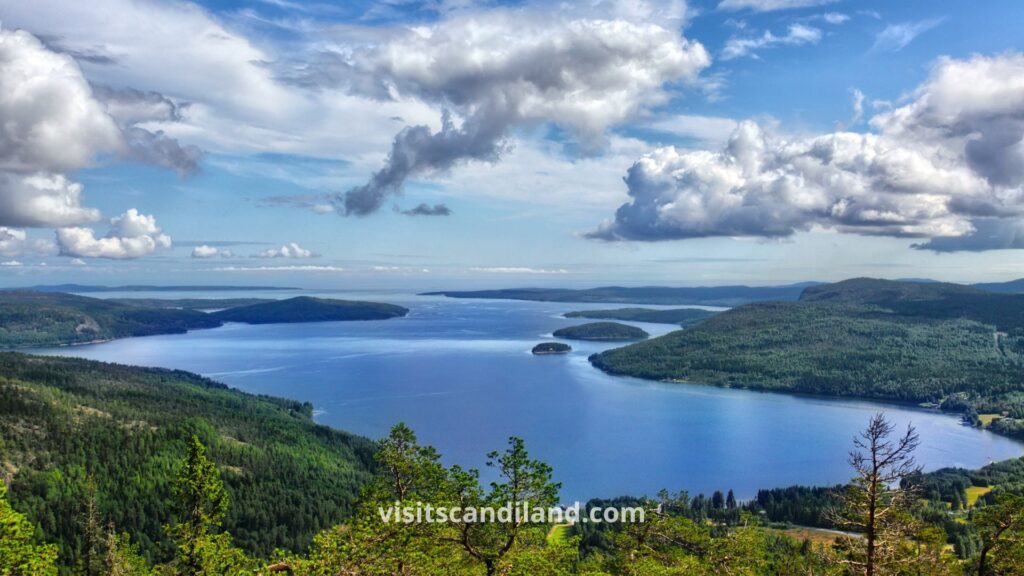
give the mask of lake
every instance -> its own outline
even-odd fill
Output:
[[[974,467],[1024,454],[1021,443],[961,425],[955,417],[915,408],[860,401],[823,399],[692,385],[666,384],[605,375],[588,364],[587,356],[612,344],[572,342],[573,352],[564,356],[533,356],[529,350],[558,328],[587,321],[559,317],[569,310],[621,307],[604,305],[449,299],[390,293],[328,294],[319,295],[396,303],[412,309],[408,317],[383,321],[250,326],[237,324],[185,334],[137,338],[41,352],[138,365],[176,368],[197,372],[249,392],[282,396],[314,403],[318,422],[375,438],[385,435],[393,424],[403,420],[415,430],[422,442],[438,447],[447,462],[482,468],[487,451],[504,448],[510,435],[523,437],[531,454],[553,465],[565,501],[683,489],[693,493],[733,489],[740,498],[753,497],[758,489],[794,485],[830,485],[847,480],[851,474],[846,461],[852,438],[875,412],[884,411],[901,429],[912,421],[923,439],[917,458],[928,469],[946,466]],[[103,294],[112,297],[210,297],[259,296],[253,293],[169,294]],[[631,323],[657,335],[674,329],[669,325]]]

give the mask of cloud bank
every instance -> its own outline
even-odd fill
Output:
[[[609,240],[666,240],[716,236],[783,237],[818,227],[854,234],[936,239],[916,245],[929,250],[984,249],[1007,247],[1019,242],[1016,237],[992,231],[1020,221],[1024,208],[1024,54],[1010,53],[997,56],[939,60],[926,80],[903,105],[870,119],[871,133],[837,132],[811,137],[787,137],[771,134],[754,122],[743,122],[720,151],[690,151],[664,147],[640,159],[629,170],[625,179],[631,199],[588,237]]]

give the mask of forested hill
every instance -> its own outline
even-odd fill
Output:
[[[167,553],[164,525],[172,523],[170,500],[174,472],[192,434],[197,434],[208,448],[229,490],[231,508],[224,525],[242,548],[266,557],[276,548],[305,550],[314,534],[347,518],[360,489],[371,475],[375,446],[371,441],[313,423],[311,405],[288,400],[246,394],[194,374],[158,369],[146,369],[75,359],[0,353],[0,476],[10,482],[10,498],[14,506],[40,525],[46,540],[60,544],[65,561],[72,553],[90,477],[97,487],[100,517],[132,535],[151,559]]]
[[[284,300],[214,299],[204,305],[201,300],[177,301],[182,307],[170,307],[165,303],[155,303],[151,300],[108,300],[69,294],[17,290],[0,291],[0,348],[40,347],[84,343],[125,337],[180,333],[195,329],[219,327],[225,322],[267,323],[386,319],[404,315],[409,311],[399,306],[378,303],[299,297]],[[205,314],[201,309],[226,308],[218,312]]]
[[[1008,415],[994,427],[1000,431],[1014,434],[1024,416],[1024,295],[995,294],[962,285],[858,279],[806,289],[799,301],[755,303],[723,312],[692,328],[592,356],[592,364],[608,372],[661,380],[685,381],[737,387],[942,404],[946,410]]]

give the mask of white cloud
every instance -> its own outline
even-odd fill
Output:
[[[133,259],[151,254],[159,249],[167,249],[171,247],[171,239],[156,224],[155,219],[151,216],[141,214],[135,209],[130,209],[123,214],[110,220],[111,228],[105,236],[97,238],[93,229],[80,227],[70,227],[60,228],[55,232],[61,255],[73,257],[89,257],[113,259]]]
[[[918,36],[942,23],[944,19],[937,18],[925,20],[892,24],[887,25],[882,31],[877,34],[873,50],[895,52],[901,50],[915,40]]]
[[[316,256],[312,251],[303,248],[293,241],[276,248],[267,249],[254,255],[254,257],[263,258],[282,258],[299,259],[312,258]]]
[[[824,13],[821,17],[824,21],[830,24],[837,25],[847,22],[851,18],[846,14],[834,12]]]
[[[618,208],[615,219],[604,223],[592,238],[655,240],[712,236],[784,237],[816,226],[865,235],[968,238],[978,229],[976,222],[991,218],[1018,221],[1024,214],[1024,55],[1015,53],[992,57],[976,56],[966,60],[941,59],[907,104],[879,114],[870,121],[873,133],[838,132],[812,137],[777,136],[750,122],[742,123],[726,146],[718,151],[685,151],[666,147],[643,157],[630,168],[626,181],[632,201]]]
[[[818,6],[834,3],[839,0],[722,0],[718,5],[719,10],[741,10],[748,9],[753,11],[762,12],[803,8]]]
[[[762,36],[744,38],[732,37],[727,41],[722,51],[721,58],[726,61],[747,56],[754,56],[756,51],[778,45],[788,45],[795,46],[818,43],[823,35],[819,29],[798,23],[790,24],[786,36],[777,36],[769,31],[765,31]]]
[[[26,232],[22,230],[5,227],[0,227],[0,255],[9,257],[19,255],[23,252],[26,242]]]
[[[100,217],[100,211],[82,205],[82,185],[60,174],[40,173],[25,175],[0,172],[0,225],[35,227],[67,226],[98,221]]]
[[[549,269],[525,267],[473,267],[469,268],[470,272],[504,274],[567,274],[569,270],[563,269]]]
[[[407,177],[440,174],[469,161],[496,163],[507,150],[506,141],[513,126],[556,123],[591,150],[603,145],[606,129],[668,99],[663,87],[668,82],[693,80],[711,61],[703,46],[657,24],[624,20],[587,19],[550,11],[498,10],[465,15],[412,29],[366,51],[357,51],[348,63],[341,54],[334,66],[349,70],[350,80],[371,94],[407,94],[446,107],[439,132],[425,125],[407,127],[396,135],[386,164],[364,185],[350,189],[333,201],[341,214],[363,216],[379,210],[387,197],[400,192]],[[312,80],[324,76],[314,69]]]
[[[218,248],[205,245],[201,245],[194,248],[191,253],[191,258],[199,258],[201,259],[216,257],[220,252]]]
[[[228,249],[220,248],[203,244],[192,249],[191,254],[191,258],[200,259],[208,259],[217,257],[224,258],[231,258],[235,256],[234,252]]]
[[[3,122],[0,132],[0,170],[23,173],[72,171],[87,166],[98,153],[116,151],[121,147],[121,137],[117,126],[95,99],[77,64],[71,57],[49,51],[32,35],[24,31],[0,31],[0,118]]]
[[[230,266],[214,268],[213,271],[237,272],[335,272],[343,272],[348,271],[342,267],[326,265],[290,265],[288,266]]]
[[[730,118],[710,116],[686,115],[676,115],[652,121],[648,126],[653,129],[695,139],[706,144],[721,144],[726,142],[739,124],[736,120]]]

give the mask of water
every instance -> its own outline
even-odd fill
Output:
[[[533,356],[528,351],[556,329],[581,322],[559,317],[565,311],[617,306],[449,299],[395,294],[345,295],[405,305],[412,310],[408,317],[383,321],[250,326],[238,324],[184,334],[127,339],[100,344],[43,351],[122,363],[183,369],[200,373],[246,391],[311,401],[321,423],[376,438],[386,435],[391,425],[404,420],[424,442],[438,447],[447,462],[482,468],[487,451],[503,448],[511,435],[523,437],[531,454],[553,465],[565,501],[683,489],[692,493],[734,489],[738,497],[752,497],[759,488],[793,485],[830,485],[847,480],[850,474],[846,460],[852,438],[875,412],[883,410],[901,429],[912,421],[923,438],[917,459],[929,469],[945,466],[977,467],[1024,453],[1022,445],[990,433],[962,426],[955,417],[924,410],[860,401],[831,400],[692,385],[673,385],[605,375],[588,364],[587,355],[612,345],[572,341],[573,352],[565,356]],[[670,325],[633,323],[656,335],[672,330]]]

